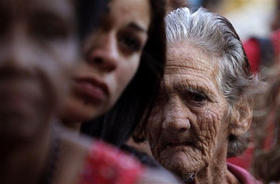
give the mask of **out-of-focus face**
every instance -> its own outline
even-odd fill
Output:
[[[146,129],[153,156],[165,167],[173,171],[186,180],[189,177],[196,174],[203,169],[204,169],[213,162],[218,163],[220,159],[225,161],[226,155],[228,130],[227,129],[228,124],[225,120],[225,115],[228,109],[227,101],[219,89],[216,81],[216,77],[218,73],[218,63],[217,58],[209,56],[198,48],[186,42],[169,45],[167,55],[167,62],[160,96],[153,110]]]
[[[30,138],[45,131],[47,125],[53,113],[57,111],[57,107],[65,94],[66,80],[69,68],[77,59],[77,43],[75,29],[75,14],[74,7],[70,0],[5,0],[1,0],[0,3],[0,97],[1,104],[0,109],[0,133],[2,138],[11,137],[20,140],[23,138]]]
[[[147,40],[149,25],[151,20],[149,0],[112,0],[109,5],[108,10],[102,19],[100,27],[87,38],[85,46],[86,61],[82,62],[76,70],[73,80],[73,84],[72,95],[69,99],[63,116],[66,121],[79,122],[91,119],[109,110],[115,103],[128,84],[134,76],[138,68],[143,48]]]

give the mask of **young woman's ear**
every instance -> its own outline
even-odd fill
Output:
[[[245,134],[249,129],[251,125],[253,116],[253,112],[251,107],[248,101],[241,98],[238,103],[235,104],[232,109],[231,116],[231,120],[229,126],[229,131],[231,135],[238,136]]]

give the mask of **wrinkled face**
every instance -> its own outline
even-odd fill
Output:
[[[82,62],[77,69],[73,79],[72,95],[69,99],[65,110],[64,117],[67,121],[75,121],[79,122],[91,119],[105,112],[112,107],[128,84],[134,76],[138,68],[143,48],[144,47],[148,36],[148,31],[151,17],[150,14],[150,6],[148,0],[111,0],[108,10],[102,19],[100,27],[87,38],[85,46],[86,61]]]
[[[206,54],[198,48],[194,47],[187,42],[183,42],[169,45],[167,55],[167,62],[160,96],[152,112],[151,117],[148,123],[147,133],[153,155],[164,167],[173,171],[186,180],[190,176],[197,173],[208,166],[209,164],[218,160],[214,159],[226,158],[227,132],[228,123],[224,121],[228,106],[226,100],[219,89],[216,80],[217,71],[218,71],[217,59]]]
[[[31,137],[42,132],[45,128],[49,119],[57,109],[58,101],[60,102],[65,94],[65,86],[67,86],[67,70],[77,59],[77,45],[75,29],[74,8],[70,0],[50,0],[46,1],[42,0],[1,0],[0,3],[0,97],[1,104],[0,109],[0,135],[4,137],[6,136],[14,138]]]

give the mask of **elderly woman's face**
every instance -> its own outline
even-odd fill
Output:
[[[228,124],[224,121],[228,106],[226,100],[218,87],[216,80],[218,70],[217,59],[204,53],[199,49],[190,45],[188,42],[169,45],[167,59],[168,59],[160,96],[155,107],[152,112],[147,128],[147,133],[153,155],[164,167],[173,171],[182,177],[187,177],[198,172],[213,162],[219,162],[219,158],[226,159],[227,129]]]
[[[32,137],[36,134],[40,134],[55,111],[58,103],[65,94],[63,93],[66,83],[67,69],[77,60],[78,52],[78,45],[75,32],[76,26],[74,7],[71,0],[19,0],[1,0],[0,3],[0,97],[1,104],[0,109],[0,117],[1,121],[0,128],[0,134],[5,137],[5,135],[12,136],[13,138],[25,136]]]

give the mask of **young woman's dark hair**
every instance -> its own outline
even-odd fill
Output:
[[[110,111],[103,116],[82,124],[81,132],[91,136],[100,138],[109,143],[119,146],[125,142],[132,134],[135,129],[140,123],[144,123],[148,116],[150,110],[156,97],[163,74],[166,58],[166,41],[164,20],[166,0],[150,0],[152,18],[149,30],[148,39],[143,51],[143,52],[138,70],[136,74],[115,105]]]
[[[100,17],[104,11],[105,11],[109,0],[76,0],[74,1],[76,8],[77,14],[78,30],[79,36],[82,42],[85,38],[85,37],[97,27],[100,19]]]

